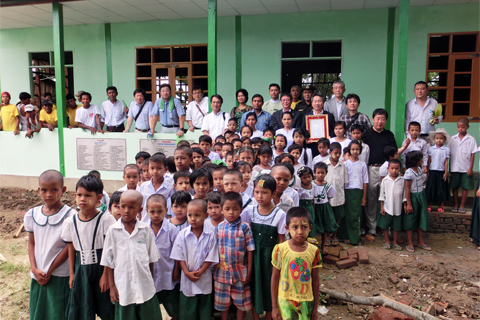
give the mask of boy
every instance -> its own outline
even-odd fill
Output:
[[[236,150],[242,147],[243,145],[241,140],[239,139],[234,139],[234,141],[233,139],[231,143],[233,146],[233,150]]]
[[[123,191],[116,191],[111,195],[108,207],[108,212],[118,221],[121,217],[120,202],[120,198]]]
[[[180,231],[188,227],[187,213],[187,209],[188,203],[192,200],[192,196],[188,192],[182,191],[176,191],[169,199],[171,202],[171,207],[172,217],[168,221]]]
[[[229,131],[234,132],[236,132],[238,128],[237,120],[233,118],[231,118],[228,122],[228,127],[227,127]]]
[[[221,158],[224,162],[226,158],[226,154],[231,151],[233,151],[233,144],[231,143],[226,143],[222,145],[221,154]]]
[[[159,254],[159,260],[153,264],[153,275],[158,303],[163,305],[170,317],[178,318],[178,309],[180,268],[179,263],[170,258],[174,242],[180,230],[170,223],[165,223],[166,209],[166,200],[164,196],[157,194],[153,194],[147,201],[147,212],[150,218],[151,222],[150,226],[153,232],[156,246]]]
[[[176,168],[174,156],[170,156],[166,158],[167,164],[167,171],[165,174],[165,179],[172,180],[169,182],[173,181],[173,175],[177,170]]]
[[[212,162],[220,158],[219,154],[211,151],[212,143],[212,138],[207,135],[203,135],[199,137],[199,144],[204,153],[204,156],[209,158]]]
[[[213,178],[211,174],[208,169],[203,167],[198,169],[193,170],[190,176],[190,184],[193,189],[195,193],[194,195],[194,199],[205,199],[207,194],[213,189]]]
[[[213,147],[213,150],[214,152],[219,154],[220,152],[221,154],[221,148],[222,150],[223,143],[219,142],[216,142]],[[218,138],[217,139],[218,141]]]
[[[66,219],[72,216],[78,212],[62,203],[61,199],[66,190],[63,176],[57,170],[47,170],[40,175],[38,191],[44,204],[31,209],[25,214],[24,221],[25,230],[29,232],[28,241],[28,252],[31,265],[31,281],[29,311],[31,320],[65,319],[65,313],[70,291],[68,286],[70,270],[69,269],[67,244],[61,240],[62,226]]]
[[[309,233],[312,228],[312,222],[311,217],[307,209],[300,207],[289,209],[286,216],[286,228],[290,236],[289,240],[276,245],[272,254],[272,260],[273,268],[271,281],[272,305],[272,319],[317,319],[317,312],[319,293],[319,281],[318,268],[322,267],[322,263],[319,248],[311,244],[306,241]],[[280,286],[283,290],[278,290]],[[304,270],[295,272],[295,270],[300,270]]]
[[[241,194],[242,185],[243,179],[243,174],[237,169],[229,169],[224,173],[223,180],[224,188],[225,192],[235,192]],[[248,206],[252,201],[252,197],[248,194],[243,194],[242,197],[243,205],[242,210]]]
[[[277,185],[276,194],[274,194],[272,198],[276,206],[279,206],[279,208],[286,212],[291,208],[295,206],[292,198],[283,192],[287,189],[287,188],[293,176],[286,163],[280,163],[273,166],[270,174],[276,181]]]
[[[149,172],[149,158],[145,160],[144,160],[141,165],[142,174],[142,178],[141,181],[140,186],[145,182],[149,181],[152,177]]]
[[[164,154],[160,153],[156,153],[150,157],[149,162],[149,173],[152,177],[151,180],[144,182],[140,188],[140,192],[144,198],[143,206],[142,204],[143,211],[140,218],[142,222],[149,223],[149,218],[146,212],[146,202],[150,195],[155,194],[162,194],[165,198],[169,198],[173,194],[174,190],[172,185],[166,181],[164,181],[164,176],[166,169],[166,158]]]
[[[408,139],[410,140],[409,145],[402,151],[401,149],[398,154],[402,154],[401,156],[404,167],[406,167],[406,156],[409,152],[418,150],[422,152],[423,156],[423,174],[428,173],[428,151],[429,145],[424,139],[420,139],[419,136],[421,129],[420,123],[416,122],[411,122],[408,126],[408,134],[410,137],[407,136],[407,138],[402,145],[406,145]]]
[[[254,150],[258,150],[263,143],[263,142],[262,138],[258,137],[256,137],[251,139],[251,146]]]
[[[226,164],[228,169],[233,169],[234,159],[234,152],[232,151],[226,154],[225,160],[225,164]]]
[[[223,194],[224,193],[225,193],[223,182],[223,177],[226,171],[228,170],[227,167],[223,166],[219,166],[213,170],[212,175],[213,181],[214,191],[218,191]]]
[[[22,92],[19,94],[19,98],[20,102],[16,105],[19,114],[20,126],[20,131],[27,131],[28,123],[26,117],[26,115],[25,106],[30,103],[31,97],[32,96],[28,93],[26,92]]]
[[[91,105],[90,103],[92,98],[91,94],[87,92],[82,92],[81,97],[83,107],[77,109],[76,113],[75,120],[78,124],[78,127],[85,129],[90,130],[92,135],[94,135],[98,132],[103,133],[102,127],[100,119],[100,111],[97,105]]]
[[[191,170],[190,165],[192,161],[192,149],[190,149],[190,147],[185,146],[181,146],[176,148],[174,154],[174,158],[175,164],[177,171],[184,170],[190,171]]]
[[[77,109],[82,107],[82,105],[77,105],[75,96],[73,94],[69,93],[70,94],[66,94],[66,108],[65,106],[66,111],[68,127],[70,129],[78,127],[77,121],[76,123],[75,121],[76,113]]]
[[[452,137],[448,146],[451,152],[450,171],[451,173],[450,188],[453,189],[454,205],[451,212],[466,213],[465,205],[468,195],[468,191],[474,189],[473,174],[473,168],[475,153],[477,150],[476,140],[471,135],[467,133],[469,126],[469,120],[465,117],[461,117],[457,122],[457,129],[458,133]],[[462,197],[459,207],[458,196],[458,190],[461,186],[462,190]]]
[[[219,143],[224,144],[226,141],[225,137],[223,135],[219,135],[219,137],[218,135],[216,139],[215,137],[215,143]],[[219,153],[218,151],[217,153]]]
[[[133,190],[140,191],[140,187],[138,183],[140,180],[141,171],[139,167],[137,165],[133,164],[129,164],[125,166],[124,171],[123,178],[126,183],[127,184],[118,190],[118,191],[122,191]]]
[[[215,232],[216,228],[220,223],[224,221],[224,217],[222,212],[221,205],[222,193],[214,191],[207,194],[206,200],[207,204],[207,209],[208,217],[205,221],[205,227],[209,228],[213,232]]]
[[[237,139],[241,141],[240,138],[241,137],[237,134],[234,134],[230,136],[227,140],[227,142],[232,143],[233,143],[234,140]]]
[[[389,237],[389,228],[393,228],[393,248],[398,251],[402,251],[402,247],[397,242],[398,232],[402,230],[402,207],[406,204],[405,187],[403,176],[399,175],[400,171],[400,161],[396,159],[391,159],[389,162],[388,169],[389,175],[382,180],[379,199],[381,207],[380,211],[381,215],[378,216],[377,226],[383,229],[384,235],[384,244],[383,246],[386,250],[391,248]]]
[[[192,160],[194,167],[194,169],[200,168],[203,164],[205,158],[203,150],[199,148],[192,148]]]
[[[20,121],[19,114],[18,110],[16,106],[10,103],[11,97],[8,92],[2,92],[1,97],[2,105],[0,109],[0,115],[1,121],[0,128],[4,131],[13,131],[14,135],[18,135],[20,133],[19,126]]]
[[[239,218],[242,211],[242,198],[240,194],[236,192],[227,192],[222,197],[221,202],[222,212],[226,220],[219,224],[216,230],[220,260],[214,270],[214,289],[215,293],[214,304],[214,308],[222,312],[222,320],[227,320],[229,307],[232,299],[237,309],[237,319],[242,320],[245,312],[252,308],[251,295],[249,283],[252,277],[253,257],[253,250],[255,250],[255,246],[252,232],[248,224],[244,222]]]
[[[161,312],[157,298],[152,273],[153,265],[159,258],[159,254],[155,244],[154,234],[150,229],[149,225],[137,220],[137,215],[142,213],[142,195],[137,191],[129,190],[122,193],[120,201],[122,216],[107,232],[105,240],[105,252],[100,263],[109,270],[108,274],[110,290],[110,300],[115,303],[115,319],[161,319]]]
[[[110,198],[108,194],[105,190],[103,190],[102,195],[102,197],[100,201],[97,205],[97,209],[98,208],[103,212],[107,210],[108,209],[108,205],[110,201]],[[101,175],[99,171],[95,170],[91,170],[88,174],[90,177],[90,175],[95,177],[101,181]],[[102,185],[103,187],[103,183],[102,181]]]
[[[195,199],[188,204],[187,211],[188,221],[190,226],[180,232],[175,240],[173,249],[170,258],[179,261],[182,270],[181,274],[179,306],[179,318],[192,320],[197,319],[210,319],[212,315],[212,303],[211,299],[212,285],[212,274],[210,266],[219,262],[219,256],[215,233],[203,226],[207,215],[207,205],[205,201],[200,199]]]
[[[123,101],[117,100],[118,92],[116,86],[109,86],[106,90],[109,100],[107,100],[102,103],[101,113],[100,117],[104,123],[106,127],[106,131],[111,132],[123,132],[125,128],[124,123],[127,118],[128,111],[129,111],[127,107],[123,105]]]
[[[191,186],[189,181],[190,173],[189,171],[183,170],[181,171],[177,171],[173,176],[174,186],[175,192],[180,191],[185,191],[189,193],[190,193],[191,189]],[[167,199],[167,207],[168,211],[167,215],[170,217],[174,216],[173,215],[171,197]]]
[[[229,141],[229,137],[235,133],[235,131],[226,130],[223,135],[225,137],[226,141]]]
[[[341,219],[345,216],[344,208],[345,200],[345,184],[348,183],[348,174],[344,162],[340,161],[341,153],[341,147],[339,143],[332,143],[330,149],[330,158],[324,162],[327,166],[327,174],[324,179],[335,188],[335,195],[329,201],[333,211],[337,224],[339,224]],[[339,244],[337,237],[337,231],[334,232],[331,244],[335,246]],[[315,177],[317,174],[317,170],[319,167],[315,164]]]
[[[399,157],[398,150],[396,147],[388,146],[386,147],[385,147],[383,152],[384,154],[385,161],[382,165],[379,170],[379,174],[381,178],[381,179],[387,176],[388,174],[388,169],[389,161],[392,159],[397,159],[397,161]]]
[[[359,141],[362,145],[362,152],[359,157],[359,160],[364,162],[367,163],[370,155],[370,149],[368,145],[364,142],[362,142],[362,137],[365,129],[363,125],[355,124],[353,124],[350,129],[351,131],[351,140],[355,140]]]
[[[150,158],[151,155],[147,152],[143,151],[141,151],[137,153],[135,157],[136,165],[141,168],[142,166],[143,161],[144,161]]]
[[[66,219],[62,228],[62,240],[67,244],[70,269],[70,276],[69,285],[71,289],[66,315],[66,319],[89,319],[94,320],[96,314],[102,319],[114,319],[114,307],[110,301],[109,284],[109,270],[100,264],[104,246],[104,242],[107,231],[116,221],[112,215],[101,212],[95,207],[102,197],[103,187],[102,181],[91,174],[83,177],[77,182],[75,197],[77,205],[80,209],[78,213]]]

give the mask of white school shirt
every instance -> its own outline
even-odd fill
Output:
[[[401,155],[401,157],[404,167],[406,167],[406,156],[409,152],[414,151],[421,151],[423,155],[423,167],[426,167],[428,164],[428,150],[430,146],[424,139],[417,138],[415,142],[410,140],[410,144],[408,146]],[[403,146],[405,143],[405,139],[402,144]]]
[[[243,196],[242,197],[246,195],[252,198],[253,198],[253,193],[254,189],[252,185],[250,184],[248,184],[247,187],[243,193],[241,192],[239,193]]]
[[[312,183],[312,187],[311,189],[307,189],[301,186],[298,191],[299,197],[300,199],[305,200],[313,200],[315,196],[316,192],[316,188],[319,187],[314,183]]]
[[[293,199],[284,192],[280,198],[280,202],[275,206],[286,212],[291,208],[296,206],[294,202]],[[258,203],[254,197],[252,200],[251,206],[252,205],[256,207],[258,206]],[[273,201],[272,199],[272,204],[275,205]],[[245,209],[246,210],[248,207],[245,208]]]
[[[204,117],[208,114],[209,108],[208,98],[206,95],[205,98],[204,96],[199,104],[194,100],[192,101],[187,105],[186,118],[187,121],[192,121],[192,125],[196,128],[201,128],[203,123]],[[198,110],[200,109],[201,111]]]
[[[407,169],[404,176],[404,180],[407,181],[407,180],[411,181],[410,193],[419,193],[424,191],[424,187],[423,186],[426,175],[421,174],[423,173],[421,169],[419,167],[418,169],[418,173],[416,173],[412,168],[408,168],[410,169]]]
[[[126,119],[126,115],[124,111],[124,106],[122,101],[118,100],[114,103],[109,100],[103,102],[100,115],[102,120],[106,126],[118,126],[124,123]]]
[[[477,144],[475,140],[471,135],[467,133],[463,139],[460,139],[459,134],[454,135],[451,139],[448,147],[450,148],[451,155],[450,168],[450,172],[455,172],[466,173],[470,166],[471,155],[477,152]]]
[[[285,136],[287,140],[287,144],[284,150],[288,150],[288,147],[294,143],[293,136],[295,129],[293,128],[289,131],[287,132],[285,128],[281,128],[281,129],[276,130],[276,135],[281,134]]]
[[[398,176],[394,181],[390,175],[387,175],[382,181],[380,190],[379,201],[384,201],[384,209],[386,213],[392,216],[400,216],[402,212],[402,208],[403,204],[406,200],[405,191],[404,180],[403,176]]]
[[[343,152],[344,148],[346,148],[351,142],[351,140],[347,138],[343,141],[342,142],[338,142],[335,137],[329,139],[330,143],[336,142],[340,144],[342,149],[341,151],[342,157],[341,155],[340,160],[343,160]]]
[[[345,189],[359,189],[363,190],[363,184],[367,183],[368,185],[369,181],[368,170],[365,162],[359,160],[353,163],[349,158],[345,163],[348,175],[348,182],[345,186]]]
[[[312,161],[312,150],[308,148],[303,148],[300,158],[298,159],[299,163],[303,166],[307,166],[308,167],[313,168]],[[305,151],[307,155],[307,163],[305,163],[304,159]]]
[[[312,162],[313,163],[312,167],[312,171],[314,167],[317,163],[322,162],[326,162],[330,157],[330,156],[328,153],[327,156],[324,157],[320,154],[315,157],[314,158]]]
[[[263,137],[263,132],[259,130],[255,130],[254,132],[253,130],[252,136],[249,138],[252,139],[257,137],[261,137],[259,138]]]
[[[119,305],[124,306],[135,304],[141,304],[151,299],[156,294],[154,282],[150,269],[150,263],[156,262],[159,258],[159,254],[155,242],[154,235],[148,224],[136,220],[135,227],[131,234],[126,231],[120,218],[116,223],[109,228],[105,240],[105,246],[100,264],[107,267],[114,269],[114,282],[119,294]]]
[[[335,187],[329,183],[327,182],[323,185],[318,185],[315,183],[312,184],[316,185],[314,199],[314,203],[317,204],[321,204],[328,203],[330,199],[334,197],[336,192]],[[327,188],[326,192],[326,196],[324,197],[321,196],[324,191],[325,188]]]
[[[299,206],[299,201],[300,197],[299,196],[299,192],[291,187],[287,187],[285,191],[284,190],[284,194],[288,196],[293,200],[294,204],[294,206]],[[300,185],[299,189],[301,187]]]
[[[162,226],[156,236],[153,232],[156,248],[158,249],[159,257],[158,261],[154,263],[153,274],[156,292],[164,290],[173,290],[178,281],[173,282],[173,273],[175,265],[175,260],[171,259],[170,257],[175,240],[180,230],[164,219]]]
[[[90,221],[80,221],[78,213],[66,219],[63,226],[61,237],[64,242],[68,243],[72,243],[76,251],[87,251],[92,250],[92,243],[95,227],[98,219],[100,219],[100,212],[98,212]],[[104,213],[99,221],[93,249],[100,249],[104,248],[104,240],[108,229],[118,221],[110,214]],[[78,232],[78,238],[73,220],[75,218]]]
[[[272,159],[273,165],[275,162],[275,158],[279,156],[280,155],[276,153],[276,150],[273,146],[272,148],[273,154]],[[286,153],[285,151],[284,153]]]
[[[360,155],[359,156],[359,160],[364,162],[367,163],[369,158],[370,153],[370,149],[368,145],[364,142],[362,142],[362,151]]]
[[[171,222],[171,219],[168,219],[167,222],[173,226],[179,230],[177,231],[181,231],[190,226],[188,222],[188,219],[185,220],[184,223],[176,225]]]
[[[258,204],[253,205],[249,205],[242,211],[241,216],[242,221],[247,222],[249,225],[253,222],[259,224],[272,226],[277,228],[278,234],[286,234],[287,232],[285,228],[286,222],[286,213],[278,206],[273,209],[271,213],[265,216],[258,213]]]
[[[211,221],[211,219],[209,216],[204,222],[204,227],[208,229],[214,233],[215,233],[216,230],[216,226],[213,225]]]
[[[379,170],[379,173],[380,177],[386,177],[389,173],[388,171],[389,161],[385,161],[382,165]]]
[[[43,214],[43,206],[34,207],[27,212],[24,217],[24,227],[27,232],[33,233],[35,244],[34,256],[37,268],[46,274],[59,253],[65,248],[66,244],[61,237],[63,224],[66,219],[77,213],[77,211],[64,204],[57,213],[47,216]],[[52,271],[51,275],[61,277],[68,277],[70,273],[68,258],[65,262]],[[36,279],[32,271],[29,272],[32,279]]]
[[[143,202],[142,206],[143,208],[142,213],[142,217],[141,221],[150,224],[150,219],[147,212],[147,201],[150,196],[154,194],[161,194],[167,199],[175,192],[173,184],[169,183],[165,180],[156,191],[153,185],[153,178],[143,183],[140,188],[140,192],[143,197]]]
[[[220,155],[218,153],[211,151],[208,156],[208,157],[212,162],[216,160],[220,159]]]
[[[344,162],[338,161],[336,166],[333,166],[329,159],[325,161],[328,167],[328,172],[326,176],[325,175],[325,180],[334,186],[336,191],[335,196],[330,200],[330,204],[334,207],[342,205],[345,203],[345,186],[348,182],[348,175],[346,167]]]
[[[224,132],[224,130],[228,128],[228,122],[230,118],[230,114],[227,113],[220,110],[216,115],[214,111],[206,116],[205,117],[200,131],[208,131],[209,136],[211,137],[213,141],[220,135]]]
[[[83,106],[76,109],[75,123],[76,122],[81,123],[86,126],[92,127],[96,129],[100,128],[97,128],[96,117],[97,114],[100,115],[100,111],[98,106],[93,104],[91,104],[89,108],[85,109]]]
[[[126,185],[119,189],[118,191],[124,192],[128,190],[127,183]],[[140,188],[141,188],[137,183],[135,191],[139,191],[140,193]]]
[[[442,146],[439,148],[436,145],[432,146],[428,149],[428,154],[431,160],[429,170],[441,171],[445,172],[445,159],[450,158],[450,148],[446,147],[447,146]]]
[[[216,234],[204,226],[203,231],[199,238],[194,234],[190,226],[180,232],[175,240],[174,247],[171,254],[171,258],[178,261],[185,261],[187,269],[191,272],[199,270],[205,262],[212,262],[212,266],[219,262],[219,257]],[[212,268],[208,268],[200,277],[198,281],[194,282],[187,278],[183,271],[181,273],[180,290],[185,296],[190,297],[200,294],[206,295],[212,293]]]

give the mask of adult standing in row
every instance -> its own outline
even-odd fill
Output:
[[[292,104],[291,106],[292,110],[295,110],[297,104],[301,102],[300,96],[302,91],[300,86],[296,85],[295,85],[291,87],[290,93],[292,96]]]
[[[259,94],[255,94],[252,98],[252,102],[253,110],[247,112],[243,114],[241,121],[240,128],[244,127],[246,123],[246,118],[249,113],[255,112],[257,118],[257,122],[255,128],[263,132],[271,126],[271,114],[262,109],[263,103],[264,102],[263,97]]]
[[[351,132],[351,126],[354,124],[362,125],[366,129],[371,128],[370,118],[365,114],[358,112],[358,110],[360,103],[360,97],[355,94],[348,94],[346,98],[346,104],[348,112],[340,117],[340,121],[344,121],[346,125],[347,131],[346,129],[346,134],[348,139],[352,139]]]
[[[193,99],[187,106],[186,117],[187,122],[189,126],[189,130],[192,132],[196,129],[201,130],[204,118],[208,115],[209,107],[208,98],[206,95],[204,98],[203,88],[199,86],[195,86],[192,91]]]
[[[161,129],[161,133],[176,133],[177,136],[182,137],[184,133],[185,112],[182,104],[179,99],[173,97],[171,93],[171,86],[168,84],[162,84],[160,87],[160,92],[161,98],[156,100],[155,104],[155,108],[158,109],[160,121],[162,126]]]
[[[281,102],[279,98],[280,92],[280,87],[277,83],[273,83],[269,85],[269,94],[271,98],[268,101],[264,102],[263,109],[267,112],[271,114],[272,114],[276,111],[282,109]]]
[[[280,98],[282,106],[282,109],[277,111],[273,113],[272,117],[271,126],[275,131],[279,129],[284,128],[282,121],[283,114],[286,112],[291,112],[293,119],[292,124],[292,128],[296,128],[297,126],[301,124],[302,120],[299,112],[295,111],[291,109],[292,97],[290,93],[283,93]]]
[[[106,90],[109,100],[104,101],[101,108],[100,115],[102,122],[106,127],[106,131],[111,132],[122,132],[125,130],[124,123],[127,117],[128,112],[128,108],[123,106],[123,102],[117,99],[118,92],[116,86],[109,86]]]
[[[153,135],[154,132],[158,114],[158,109],[154,107],[153,102],[145,100],[145,90],[142,88],[138,88],[133,93],[135,101],[131,102],[128,114],[127,120],[127,124],[124,132],[129,132],[130,128],[132,125],[133,121],[135,121],[135,132],[142,132],[146,133],[150,130]]]
[[[301,102],[297,104],[295,110],[301,114],[305,114],[311,111],[312,111],[312,104],[311,100],[314,89],[315,88],[311,85],[306,85],[302,90],[302,96],[303,98]]]
[[[211,96],[210,100],[212,108],[212,113],[211,113],[205,117],[202,125],[201,129],[204,135],[209,135],[213,141],[227,129],[230,116],[228,113],[221,111],[221,107],[223,103],[223,98],[219,94],[215,94]]]
[[[247,105],[248,99],[248,94],[247,90],[243,89],[239,89],[236,93],[236,97],[238,104],[238,106],[233,108],[230,114],[231,119],[235,119],[237,122],[237,131],[239,131],[240,130],[241,120],[244,113],[253,110],[252,106]]]
[[[345,89],[345,85],[343,81],[337,81],[333,83],[333,87],[332,91],[335,97],[330,99],[325,103],[324,109],[328,112],[332,113],[335,117],[335,121],[339,121],[341,116],[348,113],[348,109],[346,107],[346,100],[344,96]]]

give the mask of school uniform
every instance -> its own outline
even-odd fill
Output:
[[[211,151],[208,156],[206,154],[206,158],[207,156],[212,162],[216,160],[220,159],[220,155],[218,153]]]
[[[216,237],[215,233],[204,227],[202,233],[198,239],[192,231],[190,226],[178,234],[174,244],[170,258],[179,261],[184,261],[189,271],[196,271],[200,269],[205,262],[210,262],[214,265],[219,262],[219,257]],[[193,282],[186,276],[182,269],[180,284],[179,315],[179,319],[210,319],[212,314],[212,299],[211,295],[213,286],[212,279],[212,268],[207,268],[205,272],[200,276],[199,281]]]
[[[474,187],[473,176],[467,176],[467,172],[470,166],[471,155],[477,152],[477,144],[474,137],[467,133],[461,140],[458,133],[451,138],[448,148],[449,147],[451,152],[450,171],[451,172],[450,189],[456,189],[461,188],[465,190],[472,190]]]
[[[330,204],[334,213],[335,219],[336,221],[340,221],[345,215],[344,205],[345,203],[345,186],[348,182],[348,175],[346,167],[344,162],[340,161],[339,160],[335,166],[330,162],[330,158],[324,162],[328,167],[328,172],[326,176],[325,175],[325,180],[331,184],[335,187],[335,194],[330,200]]]
[[[404,178],[400,175],[395,178],[395,180],[389,175],[382,180],[381,184],[379,200],[384,202],[384,206],[385,216],[379,213],[377,217],[377,225],[384,230],[391,228],[397,231],[402,231],[402,218],[403,204],[406,200],[405,193]]]
[[[150,264],[155,262],[160,258],[155,243],[154,235],[148,224],[143,223],[137,219],[132,233],[129,233],[120,219],[113,224],[107,232],[104,245],[104,253],[101,260],[101,265],[108,267],[114,270],[114,282],[119,294],[119,301],[115,303],[115,319],[125,320],[138,319],[161,319],[161,313],[155,293],[156,292],[153,278],[150,269]]]
[[[408,146],[404,151],[401,156],[402,162],[405,168],[406,166],[406,157],[409,152],[416,151],[421,151],[423,156],[423,167],[427,167],[428,163],[428,150],[430,146],[425,140],[418,138],[414,141],[412,140]],[[405,140],[402,144],[403,145],[405,144]]]
[[[173,226],[179,230],[177,231],[181,231],[190,226],[188,222],[188,219],[186,219],[183,223],[176,225],[178,224],[173,224],[173,223],[170,218],[169,220],[168,218],[167,222]]]
[[[124,192],[128,190],[128,189],[127,185],[124,186],[117,191]],[[140,193],[140,186],[136,185],[136,187],[135,191],[139,191]]]
[[[299,195],[299,191],[296,190],[291,187],[287,187],[283,194],[286,194],[288,196],[293,200],[294,206],[299,206],[299,202],[300,198]],[[301,187],[301,183],[300,186],[298,187]]]
[[[316,225],[314,220],[315,218],[315,211],[314,200],[316,192],[316,187],[318,186],[314,183],[312,183],[312,185],[310,189],[306,189],[302,185],[298,191],[299,197],[299,206],[303,207],[303,208],[307,209],[310,214],[313,226],[314,226]],[[315,235],[315,227],[313,227],[309,235],[310,237],[314,237]]]
[[[330,143],[331,144],[335,142],[339,143],[340,144],[342,149],[341,151],[342,157],[341,155],[340,160],[343,160],[343,152],[346,147],[349,146],[352,140],[351,140],[347,138],[341,142],[338,142],[335,137],[329,139]]]
[[[450,158],[450,148],[443,146],[439,148],[435,145],[428,148],[428,155],[431,159],[429,169],[429,174],[427,182],[425,191],[427,202],[432,202],[439,203],[444,202],[449,200],[450,196],[448,181],[443,179],[445,172],[445,160]]]
[[[389,161],[385,161],[382,165],[381,167],[380,165],[379,173],[380,177],[386,177],[389,173],[388,171]]]
[[[324,157],[320,154],[315,157],[314,158],[312,162],[313,166],[312,164],[312,170],[313,170],[315,165],[320,162],[324,162],[328,160],[330,157],[330,156],[328,153],[327,156]]]
[[[280,154],[277,154],[277,153],[275,148],[273,146],[272,149],[273,153],[272,160],[272,164],[273,162],[272,166],[274,164],[275,160],[275,158],[279,156],[280,155],[282,154]],[[281,153],[284,154],[282,153],[287,153],[285,152]]]
[[[411,203],[413,210],[413,212],[406,214],[402,216],[402,229],[409,231],[415,231],[419,228],[426,232],[429,228],[429,214],[427,208],[427,203],[423,186],[424,180],[420,167],[416,173],[412,168],[408,168],[405,173],[404,178],[405,181],[411,181],[410,193]]]
[[[317,185],[315,182],[316,188],[314,197],[315,209],[315,223],[314,225],[316,233],[333,232],[337,230],[339,226],[336,222],[334,213],[331,206],[329,202],[330,199],[333,198],[336,192],[335,187],[328,182],[323,185]]]
[[[96,117],[96,115],[100,115],[100,111],[98,106],[93,104],[91,104],[87,109],[82,106],[82,107],[77,109],[76,111],[75,122],[80,123],[86,126],[92,127],[96,129],[100,129],[102,128],[97,128]]]
[[[204,225],[206,229],[207,228],[211,231],[215,233],[216,231],[216,226],[214,226],[212,222],[210,217],[209,217],[204,221]]]
[[[104,267],[100,265],[104,246],[104,241],[108,228],[116,222],[115,218],[111,215],[103,212],[98,212],[93,218],[88,221],[80,220],[78,214],[73,215],[65,220],[62,231],[62,240],[67,243],[72,243],[75,250],[75,276],[68,304],[67,313],[67,319],[89,320],[94,319],[96,314],[103,319],[114,319],[114,306],[110,300],[109,290],[102,293],[99,286],[100,279],[104,271]]]
[[[359,160],[364,162],[367,163],[370,155],[370,150],[369,145],[362,141],[358,141],[361,143],[362,147],[362,151],[359,156]]]
[[[298,161],[302,166],[306,166],[311,168],[313,167],[312,162],[312,150],[308,148],[303,148],[300,158],[299,157]],[[305,152],[307,156],[307,161],[305,164]]]
[[[167,200],[175,192],[174,185],[164,180],[158,189],[155,189],[153,185],[153,178],[143,183],[140,188],[140,192],[143,197],[143,202],[142,206],[143,208],[142,213],[142,217],[141,221],[149,224],[150,220],[149,216],[147,212],[147,202],[149,197],[154,194],[162,194]]]
[[[26,231],[33,234],[35,244],[35,248],[34,252],[36,267],[45,273],[47,273],[58,254],[65,248],[66,243],[61,240],[62,227],[65,220],[78,212],[66,205],[63,205],[55,214],[47,216],[42,213],[43,206],[34,207],[27,212],[24,217],[24,226]],[[70,272],[68,258],[65,262],[52,271],[49,282],[45,285],[41,286],[36,280],[35,275],[30,270],[31,281],[29,305],[30,319],[35,320],[51,320],[66,319],[66,314],[67,304],[70,291],[69,286],[69,278]]]
[[[283,128],[276,130],[276,135],[277,135],[281,134],[285,136],[287,140],[287,142],[286,146],[284,150],[288,150],[288,147],[294,143],[293,136],[295,129],[293,128],[288,131],[284,128]]]

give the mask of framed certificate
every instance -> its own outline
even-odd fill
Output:
[[[310,134],[310,137],[307,143],[317,142],[319,138],[327,138],[329,130],[328,125],[328,115],[323,114],[321,115],[310,115],[306,116],[306,127]]]

